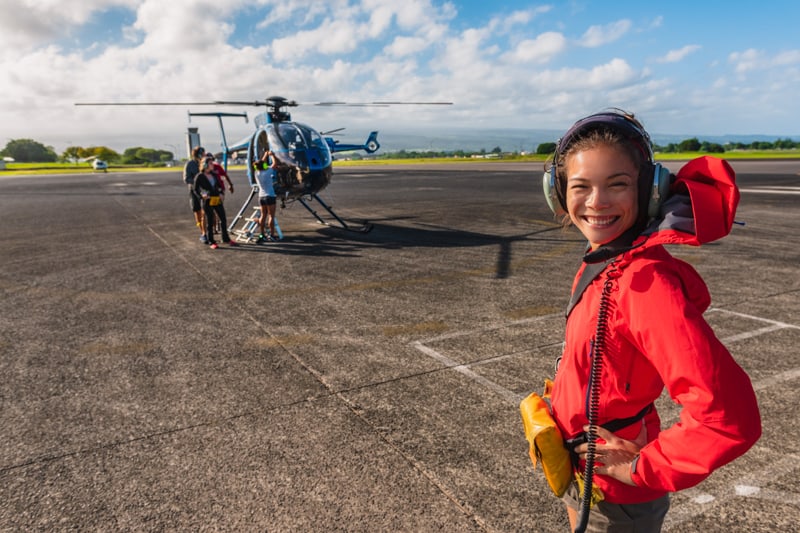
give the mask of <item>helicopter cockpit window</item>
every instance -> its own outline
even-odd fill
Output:
[[[297,123],[278,123],[269,128],[269,139],[271,148],[277,155],[279,159],[283,159],[286,163],[303,168],[323,168],[331,165],[331,156],[327,144],[318,132],[307,126]]]

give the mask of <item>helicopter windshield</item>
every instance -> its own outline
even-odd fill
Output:
[[[290,122],[285,122],[274,124],[270,124],[267,130],[271,149],[282,162],[301,168],[313,170],[323,169],[331,165],[332,157],[328,145],[319,133],[313,129],[303,124]]]

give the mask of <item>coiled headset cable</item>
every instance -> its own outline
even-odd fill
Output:
[[[592,342],[590,376],[587,394],[587,404],[586,408],[589,427],[587,434],[587,452],[584,471],[584,481],[579,523],[574,531],[576,533],[584,533],[588,524],[591,505],[594,468],[596,452],[597,426],[600,403],[600,382],[606,338],[610,300],[610,296],[619,273],[613,261],[606,275],[601,295],[594,342]]]

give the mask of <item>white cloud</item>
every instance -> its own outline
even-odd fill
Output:
[[[796,65],[800,65],[800,49],[782,51],[772,56],[764,51],[750,48],[742,52],[734,52],[729,55],[728,60],[734,67],[735,72],[741,74],[756,70],[768,70]]]
[[[800,49],[796,50],[790,50],[782,52],[776,55],[773,60],[773,65],[778,66],[800,65]]]
[[[590,89],[616,88],[626,84],[637,78],[635,70],[623,59],[616,58],[605,64],[596,66],[589,70],[584,76],[582,80],[575,80],[572,82],[579,86],[583,86]]]
[[[384,51],[388,54],[395,57],[402,57],[415,54],[426,49],[430,44],[427,40],[420,37],[415,37],[397,36],[390,45],[384,48]]]
[[[544,6],[538,6],[531,9],[515,11],[508,15],[504,15],[498,18],[501,22],[499,30],[502,32],[510,31],[514,26],[524,26],[539,16],[549,12],[552,10],[552,6],[546,5]]]
[[[672,50],[663,56],[655,60],[660,63],[672,63],[679,62],[692,53],[702,48],[698,45],[687,45],[679,49]]]
[[[61,148],[67,144],[122,143],[114,148],[179,141],[185,128],[187,106],[172,107],[99,108],[73,107],[75,101],[158,101],[261,100],[277,93],[300,101],[445,100],[457,103],[449,108],[364,108],[355,113],[329,108],[303,107],[293,112],[295,118],[321,128],[361,125],[365,128],[426,127],[426,120],[437,126],[562,127],[579,115],[615,105],[662,118],[654,127],[685,127],[676,117],[692,117],[690,130],[725,121],[734,130],[739,109],[758,106],[757,120],[796,131],[797,113],[777,110],[769,101],[792,102],[800,76],[800,50],[744,49],[718,58],[700,35],[680,36],[678,23],[652,16],[647,39],[626,20],[590,27],[583,20],[599,20],[587,15],[576,16],[550,6],[507,12],[503,6],[486,5],[484,19],[464,20],[453,3],[430,0],[223,0],[7,0],[0,8],[0,117],[0,138],[34,138]],[[110,44],[99,41],[80,51],[62,44],[72,42],[103,13],[123,6],[130,8],[129,26],[117,28],[118,38]],[[712,73],[696,73],[690,78],[665,64],[686,59],[703,45],[705,65],[716,65]],[[674,35],[676,42],[694,43],[671,51],[654,61],[652,50],[663,46],[665,34]],[[236,119],[230,125],[229,141],[252,131],[252,125]],[[249,30],[260,28],[256,35],[242,37],[235,25],[249,15]],[[207,136],[216,131],[215,122],[192,120]],[[569,27],[587,28],[580,41],[569,42]],[[251,116],[259,110],[243,107]],[[595,52],[584,48],[604,46]]]
[[[308,53],[316,52],[327,55],[341,54],[351,52],[357,48],[363,36],[362,27],[348,20],[334,20],[326,22],[321,26],[312,30],[301,31],[294,35],[274,40],[271,46],[274,60],[281,62],[301,62]]]
[[[555,32],[547,32],[539,35],[534,39],[528,39],[521,42],[510,52],[503,56],[503,60],[507,62],[515,62],[543,64],[548,63],[556,56],[564,51],[567,46],[567,40],[562,34]]]
[[[624,19],[613,23],[601,26],[598,25],[592,26],[586,31],[580,39],[580,45],[589,48],[594,48],[617,41],[630,29],[632,24],[630,20]]]
[[[664,16],[658,16],[653,19],[649,25],[649,29],[653,30],[654,29],[660,28],[663,24],[664,20]]]
[[[0,8],[0,49],[7,53],[18,54],[69,36],[75,29],[90,20],[94,13],[116,7],[127,7],[132,9],[140,2],[132,0],[4,0]]]
[[[168,54],[211,54],[226,42],[233,31],[233,26],[225,21],[226,16],[230,14],[237,5],[233,2],[222,5],[212,0],[171,0],[167,2],[156,0],[146,0],[138,7],[136,21],[132,28],[144,36],[143,43],[138,52],[156,57]]]
[[[256,26],[261,29],[285,23],[289,23],[297,27],[303,27],[328,14],[330,10],[335,10],[348,4],[346,1],[333,1],[321,2],[317,0],[263,0],[258,3],[269,7],[266,17]]]

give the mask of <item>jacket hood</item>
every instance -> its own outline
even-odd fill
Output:
[[[735,182],[735,173],[730,165],[724,160],[709,156],[704,156],[688,162],[679,170],[670,188],[670,195],[661,208],[658,218],[653,221],[643,233],[654,244],[677,244],[700,245],[717,240],[729,234],[733,224],[736,210],[741,195]]]

